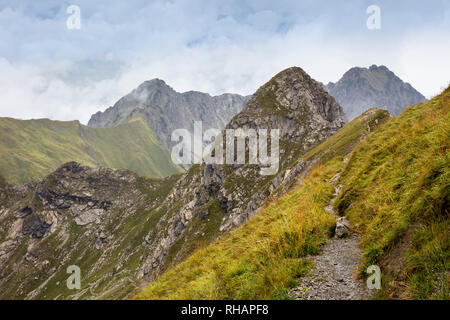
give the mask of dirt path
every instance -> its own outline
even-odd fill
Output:
[[[360,239],[358,235],[350,232],[349,237],[343,238],[334,238],[329,240],[327,244],[323,246],[321,254],[311,257],[315,267],[307,276],[303,277],[298,287],[291,290],[290,295],[293,298],[299,300],[345,300],[349,299],[353,300],[370,299],[372,293],[361,280],[355,279],[355,274],[361,252],[358,243]],[[340,173],[332,178],[332,182],[335,186],[335,193],[333,198],[325,209],[339,219],[333,208],[333,203],[339,192],[341,187],[338,183],[340,178]]]

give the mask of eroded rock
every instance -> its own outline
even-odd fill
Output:
[[[350,224],[348,220],[344,217],[340,217],[336,222],[335,235],[337,238],[341,238],[349,236],[350,232]]]

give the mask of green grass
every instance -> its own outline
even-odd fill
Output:
[[[327,167],[318,167],[301,185],[284,196],[274,201],[241,227],[229,233],[211,246],[196,251],[190,258],[171,269],[137,295],[135,299],[254,299],[287,298],[286,289],[295,285],[297,279],[309,269],[310,265],[303,257],[317,253],[321,245],[326,242],[330,232],[335,223],[334,218],[323,209],[333,195],[333,187],[328,181],[341,167],[342,159],[328,163]]]
[[[180,168],[171,161],[169,152],[159,144],[154,134],[142,119],[136,119],[129,123],[110,128],[94,128],[81,125],[78,121],[64,122],[45,119],[33,120],[19,120],[8,118],[0,118],[0,174],[10,183],[19,184],[41,179],[64,163],[71,161],[76,161],[91,166],[102,166],[132,170],[142,175],[152,177],[164,177],[174,173],[182,172]]]
[[[440,95],[426,103],[411,107],[384,125],[357,148],[342,175],[343,186],[342,191],[335,203],[337,210],[348,217],[354,227],[362,233],[361,246],[365,249],[361,270],[372,264],[380,264],[384,277],[384,286],[379,298],[414,298],[423,299],[434,298],[449,299],[449,281],[450,231],[449,225],[450,169],[449,153],[450,135],[450,87]]]
[[[366,111],[360,116],[354,119],[347,124],[332,137],[319,145],[305,154],[303,158],[306,160],[319,159],[319,163],[323,164],[337,156],[341,156],[343,157],[349,154],[356,146],[360,142],[361,134],[362,133],[366,136],[377,129],[382,124],[389,120],[390,116],[388,111],[380,109],[373,108]]]

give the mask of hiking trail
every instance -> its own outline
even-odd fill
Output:
[[[289,295],[296,300],[366,300],[371,298],[372,294],[364,282],[355,277],[358,264],[361,253],[361,249],[357,246],[360,240],[360,236],[350,230],[348,221],[344,218],[337,215],[333,208],[333,204],[342,187],[339,183],[341,171],[336,176],[332,178],[332,182],[335,187],[334,195],[325,209],[332,214],[337,219],[336,235],[324,245],[319,255],[309,257],[315,266],[307,275],[302,278],[298,286],[290,291]],[[338,234],[345,237],[340,238]]]

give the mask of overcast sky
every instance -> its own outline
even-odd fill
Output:
[[[25,119],[44,117],[57,120],[79,120],[86,124],[91,114],[104,109],[145,80],[156,78],[163,79],[177,91],[196,90],[216,94],[227,92],[250,94],[284,68],[296,65],[301,67],[315,79],[323,82],[336,81],[352,66],[385,65],[428,98],[436,94],[450,82],[450,0],[407,1],[291,0],[197,0],[131,0],[123,1],[101,0],[38,0],[0,0],[0,115]],[[377,4],[381,10],[381,30],[369,30],[366,25],[368,5]],[[77,5],[81,10],[81,29],[67,29],[67,7]]]

